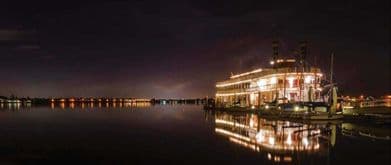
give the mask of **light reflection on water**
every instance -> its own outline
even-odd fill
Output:
[[[292,122],[288,121],[270,120],[264,119],[255,114],[238,115],[234,115],[227,113],[216,113],[214,117],[215,128],[215,132],[220,135],[227,137],[229,141],[257,152],[267,153],[265,158],[274,162],[289,162],[296,161],[304,154],[312,154],[325,155],[329,147],[332,147],[335,143],[336,127],[329,123],[307,124]]]
[[[148,164],[164,163],[171,164],[240,164],[244,162],[251,164],[277,164],[281,163],[294,164],[367,164],[373,162],[389,163],[390,128],[380,125],[370,125],[363,123],[350,123],[342,121],[305,123],[294,121],[270,120],[255,114],[222,113],[209,111],[203,111],[201,106],[187,105],[153,105],[146,103],[134,104],[78,103],[59,103],[43,106],[0,104],[0,163],[22,164],[33,160],[37,164],[48,161],[55,165],[58,160],[72,162],[87,161],[87,164],[117,164],[141,162]]]
[[[320,164],[333,164],[330,160],[333,155],[332,152],[335,152],[336,148],[337,139],[343,139],[350,138],[368,141],[376,140],[389,145],[391,138],[391,131],[389,127],[380,127],[364,125],[357,123],[348,123],[341,120],[337,121],[318,121],[300,122],[265,119],[256,114],[251,114],[219,112],[206,112],[206,120],[213,121],[215,128],[215,133],[219,136],[225,137],[227,141],[250,150],[261,154],[266,159],[274,163],[281,163],[306,164],[309,162],[300,162],[314,157],[318,160],[324,161]],[[349,146],[337,146],[342,147],[349,149]],[[369,145],[362,142],[363,147]],[[353,152],[366,152],[364,151],[350,151]]]
[[[94,110],[103,108],[107,109],[108,108],[122,108],[126,109],[139,108],[147,108],[151,106],[151,103],[147,102],[127,103],[100,103],[102,102],[96,103],[79,103],[71,102],[67,103],[63,102],[58,102],[60,103],[50,103],[49,105],[51,110],[60,110],[58,109],[67,110],[75,110],[73,109],[80,110],[89,109]],[[25,111],[30,109],[37,106],[32,106],[32,104],[31,103],[27,104],[21,103],[0,103],[0,109],[3,110],[9,110],[13,111],[17,110],[21,110]],[[46,107],[46,105],[37,105],[41,107]]]

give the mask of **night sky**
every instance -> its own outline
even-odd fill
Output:
[[[271,43],[274,37],[280,39],[282,55],[290,56],[301,40],[309,40],[309,62],[318,65],[328,73],[330,52],[335,51],[335,79],[344,94],[355,95],[363,94],[378,95],[390,94],[390,4],[389,0],[380,1],[370,0],[363,2],[355,1],[284,1],[268,1],[252,0],[230,1],[226,0],[216,1],[165,1],[104,2],[98,1],[85,1],[76,3],[69,1],[0,1],[0,95],[11,95],[37,97],[76,96],[108,96],[125,97],[188,98],[213,96],[215,91],[215,82],[228,78],[231,72],[236,73],[267,66],[271,56]]]

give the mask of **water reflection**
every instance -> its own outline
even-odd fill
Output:
[[[133,103],[85,103],[78,103],[72,102],[68,103],[62,102],[56,103],[52,102],[48,105],[35,105],[38,106],[48,106],[53,110],[77,110],[82,109],[80,110],[87,109],[103,109],[114,108],[118,108],[122,109],[122,108],[126,109],[137,108],[147,108],[151,106],[151,103],[147,102]],[[31,108],[32,107],[31,103],[26,104],[18,103],[0,103],[0,109],[3,110],[27,110]]]
[[[31,107],[31,103],[0,103],[0,109],[16,110],[28,111]]]
[[[227,137],[229,141],[236,144],[257,152],[263,153],[266,158],[267,159],[273,162],[293,162],[298,160],[305,154],[312,154],[325,155],[330,147],[335,143],[335,135],[336,127],[332,127],[332,124],[328,123],[318,124],[306,124],[287,121],[269,120],[262,118],[255,114],[238,115],[226,113],[216,113],[213,115],[215,127],[215,132],[220,135]]]
[[[268,160],[272,162],[285,162],[301,164],[300,160],[314,159],[319,160],[329,161],[338,139],[344,138],[348,139],[352,137],[356,138],[364,137],[373,140],[390,140],[390,129],[387,127],[383,128],[374,126],[360,126],[359,124],[345,123],[342,121],[323,121],[301,122],[297,122],[277,120],[273,120],[262,118],[256,114],[236,114],[224,112],[206,112],[206,120],[211,121],[214,125],[214,130],[218,135],[226,137],[229,142],[239,145],[261,154]],[[344,137],[337,138],[337,133]]]

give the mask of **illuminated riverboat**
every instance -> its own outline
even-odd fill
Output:
[[[269,62],[271,66],[267,68],[261,68],[251,71],[230,76],[227,80],[216,83],[216,106],[221,107],[230,107],[234,106],[245,107],[254,107],[262,105],[269,102],[278,101],[279,103],[296,102],[311,102],[322,101],[321,94],[322,89],[321,82],[324,75],[319,67],[310,66],[305,62],[306,50],[306,43],[302,43],[300,49],[300,58],[295,59],[289,58],[282,58],[278,56],[278,42],[273,42],[273,60]]]

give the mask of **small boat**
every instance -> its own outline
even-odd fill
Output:
[[[286,103],[277,105],[277,109],[275,109],[280,111],[279,116],[284,116],[290,118],[302,119],[307,120],[331,120],[342,119],[343,117],[342,113],[340,111],[332,113],[332,107],[325,103],[319,102],[302,102],[298,103]]]

